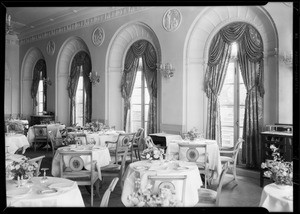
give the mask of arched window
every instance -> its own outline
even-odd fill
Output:
[[[44,79],[47,79],[46,68],[46,64],[44,59],[39,59],[34,67],[32,84],[31,89],[31,96],[33,100],[34,112],[37,115],[42,115],[43,111],[47,111],[47,85],[44,81]]]
[[[134,82],[134,85],[131,100],[131,105],[130,110],[131,120],[130,125],[131,123],[131,132],[136,132],[141,126],[145,131],[145,136],[147,136],[148,113],[149,109],[149,105],[150,99],[144,72],[143,71],[143,64],[142,59],[140,56],[138,63],[138,67],[136,75]]]
[[[68,90],[69,98],[71,99],[70,114],[71,119],[70,124],[76,124],[82,126],[86,125],[84,123],[90,122],[91,118],[92,110],[92,99],[91,101],[92,93],[92,85],[90,81],[89,75],[91,71],[91,62],[89,54],[84,51],[79,51],[74,57],[72,61],[70,75],[68,85]]]
[[[145,127],[145,133],[149,134],[157,132],[157,113],[156,115],[157,107],[157,61],[156,52],[152,44],[145,40],[139,40],[131,45],[126,55],[124,69],[121,82],[121,94],[124,101],[124,130],[127,132],[133,132],[137,125],[141,127]],[[148,90],[149,96],[146,94]],[[133,99],[133,91],[135,96]]]
[[[36,111],[36,115],[43,115],[43,111],[46,111],[46,84],[44,82],[44,78],[45,78],[42,71],[40,71],[39,76],[40,76],[38,85],[38,89],[36,97],[37,103]]]
[[[220,105],[221,123],[221,130],[222,138],[221,147],[233,147],[238,138],[242,138],[243,132],[243,127],[245,107],[246,90],[238,63],[237,55],[237,51],[238,47],[236,42],[231,44],[231,57],[229,61],[227,70],[222,89],[219,98]]]
[[[75,118],[74,123],[80,125],[78,126],[83,126],[85,123],[85,119],[84,121],[85,116],[86,100],[86,93],[84,85],[83,76],[83,71],[82,66],[79,66],[80,74],[76,91],[75,102],[74,112]]]

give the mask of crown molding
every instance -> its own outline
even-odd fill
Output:
[[[100,15],[88,18],[78,21],[59,27],[55,28],[51,30],[33,35],[26,38],[23,38],[19,40],[19,45],[23,45],[40,40],[60,34],[86,27],[96,24],[102,23],[119,17],[135,13],[146,10],[152,8],[150,7],[123,7],[125,8],[120,8]]]

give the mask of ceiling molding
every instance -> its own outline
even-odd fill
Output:
[[[149,9],[151,7],[126,7],[118,9],[100,15],[88,18],[78,21],[59,27],[55,28],[51,30],[33,35],[29,37],[20,39],[19,43],[22,45],[37,41],[43,39],[54,36],[60,34],[86,27],[96,24],[105,22],[123,16],[135,13]]]

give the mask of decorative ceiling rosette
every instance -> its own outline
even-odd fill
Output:
[[[166,11],[163,17],[163,26],[166,31],[172,32],[176,30],[177,30],[180,25],[182,20],[182,16],[179,10],[175,8],[173,8]]]
[[[95,28],[95,29],[92,34],[92,41],[95,46],[99,46],[103,43],[105,36],[104,30],[100,27],[99,27]]]

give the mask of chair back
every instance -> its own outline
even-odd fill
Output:
[[[23,124],[19,122],[17,122],[13,121],[15,122],[8,121],[10,122],[6,122],[6,132],[9,132],[14,131],[15,133],[24,134],[24,126]]]
[[[146,136],[148,137],[144,138],[145,143],[147,148],[149,148],[156,147],[156,146],[153,141],[151,137],[150,136]]]
[[[33,126],[34,132],[34,137],[35,135],[34,140],[37,141],[47,141],[48,139],[48,132],[47,125],[35,125]]]
[[[135,134],[134,135],[132,142],[133,145],[137,145],[139,147],[137,148],[143,149],[145,148],[142,148],[142,140],[144,136],[144,130],[143,128],[139,128]]]
[[[40,172],[39,173],[41,165],[43,158],[45,158],[45,155],[43,155],[41,156],[29,159],[28,162],[31,163],[35,162],[39,165],[38,166],[35,171],[34,176],[37,177],[39,176]]]
[[[119,177],[114,177],[109,186],[105,192],[102,198],[100,205],[100,207],[108,207],[109,200],[111,192],[113,191],[119,179]]]
[[[205,168],[208,162],[207,146],[206,144],[202,144],[182,143],[178,143],[179,147],[179,160],[189,161],[190,162],[196,162],[198,166],[203,166],[203,168]]]
[[[240,149],[240,145],[242,144],[244,140],[240,139],[239,139],[237,143],[236,143],[234,147],[232,159],[233,158],[235,162],[236,163],[238,155]]]
[[[216,205],[218,206],[219,204],[220,196],[223,184],[224,178],[228,170],[229,163],[227,161],[223,166],[219,179],[219,183],[217,189]]]
[[[161,189],[161,188],[165,188],[170,189],[170,190],[175,192],[177,197],[176,198],[181,201],[183,206],[185,203],[186,181],[187,177],[186,175],[148,175],[148,179],[149,179],[153,187],[152,188],[152,193],[156,193],[155,194],[162,190]],[[181,189],[179,188],[181,185]]]
[[[75,138],[77,144],[78,141],[79,145],[86,145],[88,143],[87,136],[84,132],[71,132],[73,133],[68,133],[68,135],[73,135]]]
[[[93,186],[95,182],[99,179],[99,175],[98,174],[95,170],[96,165],[96,161],[93,160],[93,154],[92,150],[78,151],[69,151],[59,150],[60,156],[60,177],[76,181],[77,185],[83,185],[85,186],[90,185],[91,189],[91,206],[93,206]],[[64,157],[66,156],[71,156],[69,163],[69,167],[64,161]],[[84,167],[85,163],[86,165],[90,164],[91,168],[90,170],[85,169]],[[87,156],[87,158],[85,158],[85,162],[83,161],[82,156]]]

